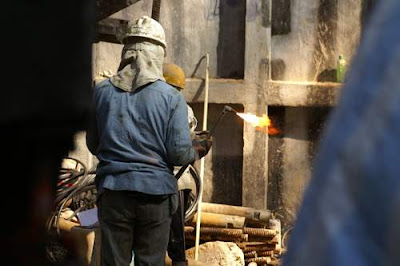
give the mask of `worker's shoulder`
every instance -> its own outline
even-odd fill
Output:
[[[165,94],[177,97],[180,95],[180,92],[175,88],[164,81],[160,80],[158,80],[149,85],[149,87],[153,90],[160,92],[161,94]]]

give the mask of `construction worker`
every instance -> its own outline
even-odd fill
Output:
[[[178,178],[179,198],[179,203],[177,212],[172,217],[170,237],[168,248],[168,256],[171,258],[173,266],[183,266],[188,265],[185,252],[184,226],[185,218],[185,208],[191,189],[193,181],[188,170],[187,170]],[[164,63],[163,68],[163,75],[166,82],[180,91],[184,90],[186,85],[184,72],[178,65],[171,63]],[[198,122],[191,107],[187,104],[188,112],[188,122],[192,139],[195,139],[196,134],[195,130],[197,126]],[[175,167],[175,176],[181,167]]]
[[[176,211],[178,203],[177,182],[173,173],[174,166],[189,164],[206,155],[212,146],[211,140],[198,141],[192,142],[187,121],[188,114],[186,103],[181,93],[164,81],[162,70],[163,61],[166,53],[165,33],[162,26],[155,20],[147,16],[143,16],[138,19],[129,22],[123,40],[123,47],[120,65],[117,74],[97,84],[94,90],[94,110],[90,128],[87,133],[87,145],[90,151],[97,156],[99,163],[97,167],[96,177],[98,214],[101,232],[101,265],[129,265],[134,253],[134,265],[164,265],[167,249],[172,214]]]
[[[179,91],[181,91],[185,89],[186,84],[185,75],[183,69],[178,66],[178,65],[171,63],[164,63],[163,66],[163,75],[167,83],[174,87]],[[189,127],[192,138],[194,137],[195,130],[197,126],[198,122],[195,116],[194,115],[193,109],[188,105],[187,104],[188,110],[188,119]]]

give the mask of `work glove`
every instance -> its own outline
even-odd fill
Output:
[[[208,154],[208,153],[211,148],[213,142],[213,138],[211,136],[207,138],[209,132],[207,131],[202,131],[202,132],[198,134],[197,133],[195,138],[192,142],[193,146],[197,152],[199,156],[199,159],[203,157]]]
[[[194,134],[194,139],[197,141],[201,141],[206,139],[208,137],[209,133],[209,131],[207,130],[203,130],[205,131],[194,131],[195,135]]]

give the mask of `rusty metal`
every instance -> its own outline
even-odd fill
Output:
[[[265,242],[264,241],[254,242],[256,241],[252,241],[244,243],[247,245],[245,246],[261,246],[265,245]]]
[[[256,255],[258,255],[256,251],[252,251],[244,253],[244,258],[246,259],[250,258],[254,258],[258,256]]]
[[[245,263],[247,263],[256,262],[257,264],[262,263],[264,263],[269,264],[271,261],[271,257],[255,257],[257,258],[253,258],[245,259]]]
[[[223,241],[241,242],[245,242],[249,240],[249,235],[245,234],[242,233],[242,230],[238,229],[215,228],[209,228],[211,227],[206,228],[202,227],[201,229],[200,227],[200,239],[206,241],[214,241],[218,240]],[[193,239],[195,238],[194,234],[194,230],[186,231],[185,232],[185,237],[189,239]],[[229,231],[229,230],[233,230],[234,231]]]
[[[227,228],[243,228],[245,223],[245,219],[244,217],[229,215],[210,213],[206,212],[202,212],[201,219],[201,225],[204,226],[220,227]],[[197,220],[197,215],[194,215],[193,220],[192,218],[192,223],[196,224]]]
[[[225,225],[227,224],[226,217],[239,217],[246,218],[241,216],[229,215],[214,213],[204,212],[205,215],[202,217],[202,224],[214,224],[205,226],[200,229],[201,233],[199,237],[201,241],[205,242],[210,241],[217,241],[234,242],[243,251],[246,265],[252,262],[256,263],[259,265],[268,265],[272,263],[275,265],[279,265],[280,261],[273,257],[282,255],[282,249],[280,243],[280,220],[269,219],[268,228],[252,227],[246,227],[236,228],[231,224],[231,228],[226,228]],[[191,227],[189,227],[186,231],[185,237],[189,240],[196,240]],[[207,211],[207,203],[203,203],[205,208]],[[243,209],[240,208],[236,209],[240,211],[248,207],[243,207]],[[267,226],[265,223],[263,227]],[[240,214],[237,211],[236,214]]]
[[[237,206],[224,204],[208,203],[203,203],[203,210],[206,212],[223,214],[230,215],[241,216],[246,218],[246,220],[265,223],[269,222],[270,218],[271,218],[271,214],[269,210],[260,210],[249,207]]]
[[[248,240],[248,234],[243,234],[241,235],[241,239],[243,242],[247,242]]]
[[[281,246],[281,238],[279,233],[268,242],[273,243],[280,245],[278,246]]]
[[[244,243],[237,243],[238,247],[243,250],[245,247],[246,249],[246,242],[242,242]]]
[[[249,234],[249,241],[261,241],[265,243],[270,244],[277,245],[278,243],[278,242],[274,236],[274,238],[268,237],[251,236]]]
[[[270,265],[274,265],[278,266],[282,265],[282,263],[280,259],[278,258],[271,258],[271,261],[267,264]]]
[[[281,254],[282,250],[282,242],[281,225],[281,221],[278,219],[270,219],[269,226],[269,228],[274,229],[277,233],[273,240],[275,241],[277,245],[277,249],[276,250],[278,251],[277,254]]]
[[[265,251],[273,251],[278,247],[274,244],[270,244],[264,243],[264,245],[252,246],[246,246],[246,247],[242,249],[244,253],[245,252],[254,251],[254,250],[258,252]]]
[[[190,226],[184,226],[184,232],[189,234],[194,232],[194,227]]]
[[[265,237],[272,238],[276,236],[277,235],[277,231],[272,229],[256,228],[245,227],[244,229],[243,227],[243,232],[247,234],[249,234],[249,236]]]
[[[246,241],[248,242],[238,243],[239,248],[243,249],[247,247],[248,248],[259,246],[265,246],[266,243],[264,242],[250,242]]]
[[[214,236],[224,236],[239,237],[243,234],[243,230],[241,229],[226,228],[208,227],[203,227],[199,230],[203,234]]]
[[[244,241],[246,241],[242,239],[244,238],[246,239],[245,235],[239,237],[223,236],[218,236],[204,235],[200,235],[200,240],[207,242],[210,241],[217,241],[232,242],[239,243]],[[196,240],[196,236],[192,234],[185,234],[185,238],[188,240],[194,241]]]
[[[257,252],[255,251],[259,257],[271,257],[275,254],[274,250],[271,250],[267,251],[261,251]]]

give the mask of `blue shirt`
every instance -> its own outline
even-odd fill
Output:
[[[188,115],[187,105],[181,93],[171,86],[160,80],[140,88],[132,92],[123,91],[113,85],[108,79],[97,85],[94,90],[94,115],[87,133],[87,145],[89,149],[99,160],[96,176],[96,184],[100,194],[104,188],[112,190],[121,190],[136,191],[156,195],[177,193],[177,182],[173,174],[173,166],[181,166],[192,162],[199,157],[192,145],[187,119]]]

